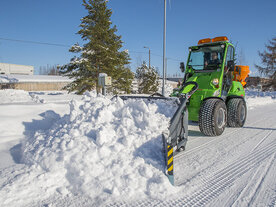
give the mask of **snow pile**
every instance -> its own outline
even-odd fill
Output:
[[[30,96],[38,103],[69,103],[72,99],[81,100],[82,96],[74,93],[69,93],[66,91],[31,91],[33,92],[29,92]]]
[[[248,108],[251,109],[255,108],[255,107],[264,105],[274,103],[276,102],[276,91],[270,92],[264,92],[256,90],[245,90],[246,94],[245,94],[247,105]]]
[[[93,93],[87,93],[81,101],[71,101],[70,106],[70,114],[60,118],[54,114],[47,114],[53,120],[57,120],[49,131],[40,131],[23,143],[22,149],[23,157],[22,162],[28,165],[36,172],[34,176],[25,176],[23,186],[25,194],[34,197],[48,196],[46,192],[65,195],[69,194],[90,196],[98,205],[108,199],[140,199],[144,197],[163,198],[173,193],[177,189],[172,187],[164,173],[164,163],[161,134],[168,126],[168,122],[176,109],[174,105],[164,102],[152,103],[141,100],[128,100],[124,102],[119,98],[111,100],[102,96],[98,97]],[[47,180],[47,185],[31,188],[34,179]],[[10,196],[15,196],[14,201],[17,195],[15,188],[6,190]]]
[[[72,80],[67,77],[63,76],[45,75],[0,75],[0,83],[17,83],[42,82],[72,82]]]
[[[38,97],[34,97],[30,96],[28,92],[22,90],[6,89],[4,90],[0,90],[0,104],[3,103],[14,103],[31,102],[40,102],[39,98]]]
[[[172,84],[168,83],[167,82],[164,86],[165,92],[164,90],[164,94],[166,97],[170,96],[170,93],[171,95],[173,91],[173,87]],[[159,84],[158,93],[162,94],[162,81],[160,81]]]

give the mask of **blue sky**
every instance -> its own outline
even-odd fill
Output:
[[[169,74],[179,73],[179,61],[186,61],[189,46],[196,45],[199,39],[220,36],[227,36],[237,47],[237,54],[243,53],[243,64],[249,65],[251,70],[255,72],[254,63],[260,64],[258,50],[262,51],[267,41],[276,36],[276,0],[233,0],[229,1],[217,0],[195,0],[191,1],[177,0],[167,0],[167,47],[166,54],[168,58],[167,66]],[[69,45],[82,41],[76,33],[79,29],[80,19],[87,14],[80,0],[19,0],[7,1],[1,0],[0,5],[0,38],[24,40]],[[152,53],[151,58],[151,65],[158,67],[162,72],[163,32],[163,10],[164,0],[110,0],[108,6],[113,10],[112,22],[116,25],[124,43],[123,48],[130,50],[131,64],[133,72],[144,59],[148,64],[148,50],[144,46],[150,47]],[[61,47],[8,41],[0,39],[0,62],[28,65],[34,65],[37,70],[42,66],[68,63],[73,55],[68,51],[69,47]]]

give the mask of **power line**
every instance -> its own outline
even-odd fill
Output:
[[[182,60],[172,58],[168,57],[165,59],[170,60],[171,60],[179,62],[180,61],[181,63]],[[162,57],[164,56],[160,55],[152,53],[152,54],[156,56]]]
[[[146,54],[146,52],[142,52],[134,51],[128,51],[131,53],[141,53]]]
[[[0,36],[0,40],[11,41],[15,42],[28,43],[34,44],[47,45],[53,46],[66,47],[71,47],[70,45],[60,44],[52,43],[40,42],[36,41],[20,40],[16,39],[2,38]]]
[[[29,43],[34,44],[47,45],[51,46],[66,47],[71,47],[71,45],[60,44],[44,42],[36,41],[21,40],[17,39],[4,38],[0,37],[0,40],[10,41],[14,42]],[[176,59],[168,57],[167,56],[167,60],[178,61],[176,62],[181,62],[181,60]],[[146,52],[133,51],[129,51],[130,53],[134,53],[147,54]],[[162,55],[158,55],[158,54],[151,53],[152,55],[160,57],[164,57]]]
[[[181,62],[182,60],[172,58],[168,57],[167,56],[167,60],[178,61],[176,62]],[[128,51],[131,53],[136,53],[149,54],[147,52],[143,52],[133,51]],[[152,55],[160,57],[164,57],[162,55],[154,54],[156,53],[151,53]]]

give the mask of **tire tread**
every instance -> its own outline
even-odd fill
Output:
[[[223,102],[224,105],[224,103],[222,100],[218,99],[207,99],[202,103],[199,114],[199,126],[200,130],[204,135],[211,136],[217,136],[219,135],[215,129],[215,119],[214,115],[215,111],[217,105]]]

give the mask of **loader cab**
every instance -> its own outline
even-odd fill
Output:
[[[223,90],[226,95],[231,86],[231,82],[232,78],[231,75],[234,69],[234,48],[232,44],[228,42],[228,37],[217,37],[212,39],[209,38],[200,40],[197,46],[193,46],[189,48],[189,54],[188,58],[187,65],[185,72],[184,82],[188,81],[196,81],[199,85],[199,90],[205,90],[209,94],[204,94],[207,96],[220,96]],[[220,92],[215,90],[220,89]],[[216,91],[216,93],[213,92]]]
[[[218,69],[224,70],[223,66],[228,66],[228,61],[233,61],[233,65],[234,63],[234,48],[232,44],[228,42],[228,38],[226,37],[217,37],[212,39],[208,38],[199,40],[198,44],[197,46],[193,46],[189,48],[189,55],[187,63],[187,68],[186,72],[193,73],[208,72],[212,72],[220,70]],[[230,70],[233,71],[234,68]]]
[[[218,44],[216,45],[208,45],[191,47],[188,62],[187,68],[189,68],[191,72],[195,73],[206,72],[212,72],[216,70],[220,69],[223,62],[225,46],[224,44]]]

